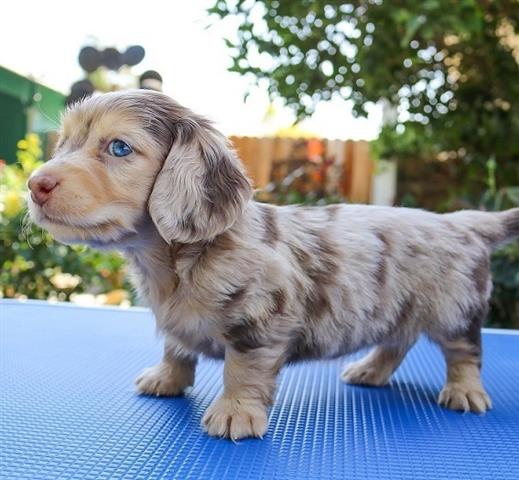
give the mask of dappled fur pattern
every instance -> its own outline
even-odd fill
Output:
[[[263,435],[267,427],[267,410],[275,395],[277,373],[286,362],[339,356],[369,346],[376,346],[370,355],[345,369],[343,380],[353,383],[384,385],[422,332],[442,347],[448,366],[447,383],[438,400],[449,408],[482,412],[491,406],[480,380],[481,345],[480,332],[491,290],[489,255],[495,246],[519,234],[519,209],[498,213],[464,211],[442,215],[419,210],[355,205],[333,205],[324,207],[272,206],[251,201],[252,190],[240,163],[225,138],[206,121],[159,92],[133,91],[100,95],[73,106],[65,115],[59,145],[53,158],[32,175],[52,175],[60,182],[42,207],[30,202],[32,218],[65,243],[81,242],[102,248],[119,248],[129,260],[136,288],[154,311],[158,329],[165,337],[165,353],[161,364],[145,370],[136,380],[138,390],[146,394],[177,395],[193,383],[197,354],[225,359],[223,395],[210,406],[202,422],[209,434],[237,438]],[[121,159],[109,156],[105,145],[116,137],[132,145],[134,153]]]

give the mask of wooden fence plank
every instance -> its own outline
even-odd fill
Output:
[[[266,138],[258,139],[256,150],[256,186],[261,189],[265,188],[270,181],[271,177],[273,160],[274,160],[273,156],[274,138]]]
[[[359,141],[323,140],[325,148],[325,158],[334,157],[336,165],[341,165],[342,169],[340,190],[343,196],[352,202],[367,203],[371,200],[372,179],[374,172],[374,165],[370,155],[369,142]],[[287,160],[296,153],[300,153],[301,147],[300,143],[307,140],[279,137],[264,137],[266,138],[232,136],[230,139],[248,174],[252,181],[255,188],[264,189],[271,180],[272,171],[274,163]]]
[[[351,178],[351,189],[349,199],[355,203],[369,203],[370,199],[373,170],[373,163],[370,157],[369,143],[365,141],[359,141],[353,143],[353,152]]]

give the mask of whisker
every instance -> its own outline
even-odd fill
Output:
[[[29,248],[33,249],[33,245],[31,243],[30,239],[30,235],[29,235],[32,228],[33,223],[28,210],[27,210],[22,220],[21,228],[21,232],[20,232],[22,237],[27,243],[29,247]]]

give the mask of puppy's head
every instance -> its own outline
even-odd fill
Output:
[[[242,213],[252,191],[241,165],[225,138],[206,121],[161,93],[150,91],[132,91],[99,95],[75,105],[65,114],[59,139],[54,157],[33,173],[28,183],[31,194],[29,208],[32,219],[63,243],[80,242],[99,245],[121,245],[151,220],[162,237],[168,242],[189,243],[213,238],[230,227]]]

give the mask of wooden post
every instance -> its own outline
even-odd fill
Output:
[[[369,203],[370,199],[372,178],[374,166],[370,157],[369,146],[369,142],[363,141],[358,141],[353,144],[352,168],[351,177],[352,181],[351,185],[350,200],[355,203]]]
[[[256,164],[255,164],[253,156],[251,156],[248,150],[248,137],[240,137],[232,136],[228,138],[230,139],[237,154],[245,168],[247,174],[254,184],[256,176],[255,171]]]
[[[255,159],[256,163],[256,186],[261,189],[265,188],[270,181],[271,177],[273,160],[274,147],[274,138],[270,137],[257,139],[256,150],[256,155]]]
[[[350,200],[351,196],[352,184],[352,176],[353,154],[353,149],[354,141],[349,140],[344,143],[344,152],[342,188],[342,194],[346,199]]]
[[[292,151],[293,147],[294,140],[290,138],[283,138],[277,137],[275,139],[273,151],[273,162],[285,160],[289,158]]]

